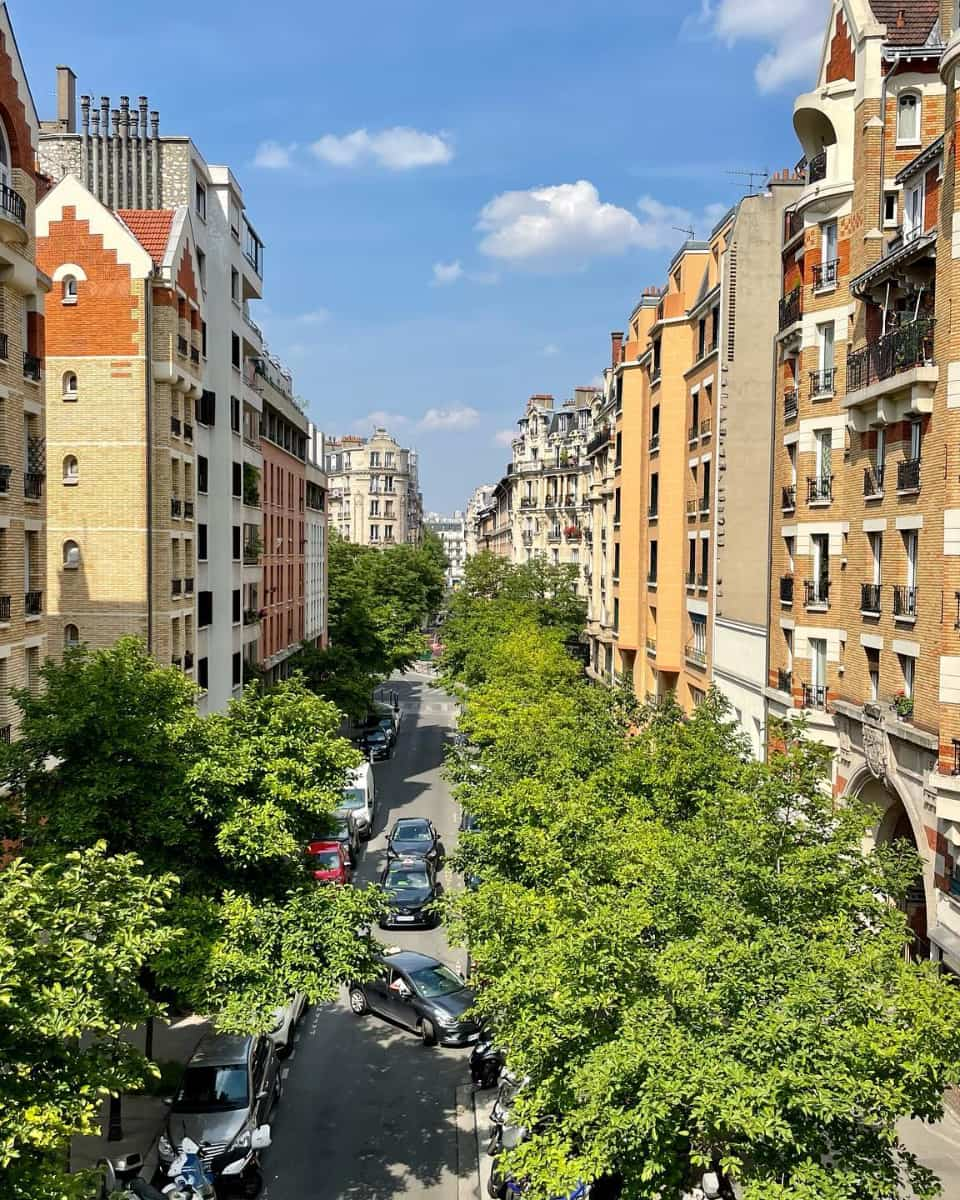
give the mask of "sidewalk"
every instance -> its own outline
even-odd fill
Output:
[[[92,1167],[101,1159],[118,1157],[137,1151],[143,1155],[145,1162],[144,1178],[149,1178],[155,1166],[155,1147],[166,1116],[167,1107],[159,1096],[145,1094],[123,1095],[121,1109],[123,1139],[116,1141],[107,1141],[109,1100],[105,1101],[101,1114],[101,1136],[76,1137],[71,1141],[70,1158],[71,1170],[79,1170]],[[209,1023],[199,1016],[189,1016],[171,1024],[157,1020],[154,1025],[153,1059],[158,1065],[170,1062],[185,1063],[192,1054],[201,1037],[210,1029]],[[144,1049],[145,1027],[141,1026],[130,1034],[129,1040],[140,1048]]]

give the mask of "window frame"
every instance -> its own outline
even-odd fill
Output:
[[[907,88],[898,93],[897,100],[896,125],[896,147],[903,147],[920,146],[922,139],[922,109],[923,105],[922,94],[917,88]],[[904,102],[911,101],[914,115],[914,131],[912,136],[904,136],[903,129],[902,115],[910,107]]]

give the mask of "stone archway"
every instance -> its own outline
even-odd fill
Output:
[[[933,866],[922,827],[918,831],[914,817],[904,799],[888,782],[877,779],[867,770],[853,779],[847,790],[848,795],[855,796],[876,810],[878,818],[865,848],[897,841],[908,841],[920,858],[923,864],[901,905],[914,936],[913,957],[926,960],[931,956],[928,932],[929,923],[936,920]]]

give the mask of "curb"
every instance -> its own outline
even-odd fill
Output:
[[[481,1200],[481,1186],[473,1089],[471,1085],[464,1085],[456,1089],[457,1158],[458,1162],[457,1196],[458,1200]]]

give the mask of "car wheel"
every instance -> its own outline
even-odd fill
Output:
[[[242,1195],[248,1200],[252,1200],[259,1195],[263,1187],[263,1176],[261,1171],[255,1167],[245,1176],[242,1182]]]
[[[273,1095],[271,1103],[271,1110],[276,1107],[282,1097],[283,1087],[283,1083],[281,1074],[278,1070],[275,1080],[273,1091]]]
[[[432,1022],[428,1019],[424,1018],[421,1022],[420,1029],[421,1040],[425,1046],[436,1046],[437,1036],[436,1030]]]
[[[361,1016],[369,1012],[369,1007],[365,993],[362,988],[356,987],[351,987],[349,991],[349,1001],[352,1012],[357,1016]]]

